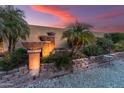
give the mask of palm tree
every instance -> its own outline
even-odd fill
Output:
[[[24,13],[23,11],[19,9],[14,7],[15,6],[0,6],[0,19],[4,20],[3,21],[4,28],[1,32],[0,34],[2,38],[6,40],[8,43],[8,50],[9,52],[14,51],[16,44],[19,39],[23,39],[25,40],[28,35],[29,37],[29,29],[28,24],[25,20],[24,17],[25,19]]]
[[[71,45],[72,49],[72,53],[75,54],[81,47],[85,47],[85,46],[95,42],[96,38],[95,37],[91,31],[91,27],[92,28],[94,27],[90,25],[85,23],[84,23],[77,22],[73,23],[68,26],[67,26],[66,30],[67,29],[63,34],[63,38],[67,38],[68,43]]]

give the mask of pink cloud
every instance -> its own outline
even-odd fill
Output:
[[[124,14],[123,10],[124,8],[122,5],[121,7],[117,7],[113,9],[109,12],[104,12],[106,13],[98,14],[96,17],[95,15],[95,19],[100,20],[102,20],[114,18],[120,16]]]
[[[120,16],[124,13],[120,11],[111,11],[113,12],[105,13],[104,13],[95,17],[96,19],[101,20],[113,18],[119,16]]]
[[[114,26],[115,25],[111,26],[99,27],[94,31],[96,32],[124,32],[124,26],[122,25],[116,25]]]
[[[57,17],[61,20],[61,23],[59,24],[63,24],[73,22],[76,20],[76,17],[74,16],[69,12],[60,8],[59,6],[53,6],[39,5],[34,5],[32,6],[31,6],[33,10],[43,13],[49,14]],[[53,25],[54,25],[54,24],[53,23]],[[56,24],[55,23],[55,25],[56,25]]]

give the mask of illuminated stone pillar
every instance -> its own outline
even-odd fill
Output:
[[[54,44],[55,44],[55,33],[53,32],[48,32],[47,35],[48,35],[48,39]]]
[[[41,48],[43,44],[43,42],[22,42],[22,43],[25,48],[27,48],[28,53],[29,57],[28,64],[29,64],[28,68],[29,66],[29,72],[31,76],[38,76],[39,75],[40,67],[40,56]]]
[[[40,54],[41,50],[39,49],[37,50],[28,50],[29,58],[29,73],[33,76],[38,76],[40,71]]]
[[[50,45],[51,49],[50,52],[52,52],[55,48],[55,33],[53,32],[49,32],[47,33],[48,37],[48,40],[51,41]]]
[[[42,57],[44,58],[49,56],[50,54],[51,48],[50,43],[52,42],[48,41],[45,41],[42,47]]]

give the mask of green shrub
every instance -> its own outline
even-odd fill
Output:
[[[14,53],[15,53],[19,63],[19,65],[22,65],[27,64],[28,57],[27,52],[27,50],[22,48],[17,48],[19,49],[16,49]]]
[[[11,53],[6,53],[4,57],[0,60],[0,66],[1,66],[3,70],[7,71],[12,69],[18,64],[17,61],[16,57]]]
[[[119,52],[124,51],[124,47],[123,44],[119,43],[117,43],[112,46],[112,50],[115,52]]]
[[[86,57],[85,56],[83,52],[82,54],[82,49],[78,49],[80,50],[78,51],[74,54],[72,56],[73,59],[78,59]]]
[[[27,57],[26,50],[21,48],[20,48],[18,49],[17,49],[13,52],[11,52],[5,53],[3,57],[0,61],[0,65],[2,68],[2,69],[6,71],[11,70],[22,65],[27,64]]]
[[[104,37],[112,40],[114,42],[112,43],[117,43],[124,40],[124,33],[108,33],[104,35]]]
[[[61,70],[64,69],[66,70],[72,67],[70,66],[72,65],[71,62],[71,57],[70,53],[57,52],[54,54],[52,54],[48,57],[44,59],[43,58],[43,63],[55,63],[55,65],[57,68],[57,69]]]
[[[113,41],[107,38],[97,38],[96,45],[102,48],[104,52],[104,54],[110,53],[109,52],[113,44]]]
[[[95,56],[99,55],[104,54],[104,50],[100,47],[96,45],[91,45],[89,46],[88,46],[82,49],[83,54],[84,54],[89,57],[90,56]]]

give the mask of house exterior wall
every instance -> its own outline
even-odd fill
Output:
[[[54,28],[50,27],[38,26],[30,25],[30,35],[29,36],[26,40],[27,41],[31,41],[29,42],[33,41],[37,42],[35,41],[40,41],[38,37],[41,35],[47,35],[47,32],[55,32],[56,33],[55,38],[55,48],[62,48],[67,46],[66,41],[65,39],[62,39],[62,33],[66,30],[59,28]],[[16,48],[24,47],[23,46],[21,43],[22,41],[26,41],[25,40],[21,40],[17,43]],[[4,51],[7,51],[7,46],[8,46],[5,40],[3,46],[4,44]],[[93,33],[98,37],[99,36],[100,37],[104,35],[101,33]]]
[[[64,43],[65,45],[65,41],[66,40],[62,39],[62,34],[64,31],[64,29],[56,28],[47,27],[39,26],[32,26],[31,24],[30,29],[30,36],[25,40],[28,41],[40,41],[38,37],[41,35],[47,35],[47,32],[55,32],[56,33],[55,38],[55,47],[58,48],[65,46]],[[17,44],[17,48],[19,45],[19,48],[21,44],[19,43],[23,40],[19,40],[21,41]]]
[[[62,39],[62,34],[64,30],[65,29],[57,28],[48,27],[38,26],[30,25],[30,34],[28,38],[27,37],[26,41],[40,41],[38,37],[41,35],[47,35],[47,32],[55,32],[56,33],[55,38],[55,47],[58,48],[64,47],[66,43],[65,44],[66,40]],[[21,40],[17,43],[16,48],[23,47],[23,44],[22,46],[21,42],[26,40]],[[7,51],[7,46],[8,46],[5,40],[4,43],[4,50]]]

